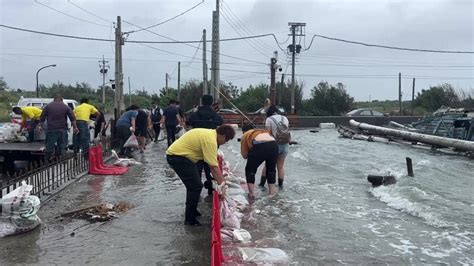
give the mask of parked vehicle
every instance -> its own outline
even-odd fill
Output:
[[[359,108],[361,109],[356,109],[351,111],[346,114],[346,116],[350,117],[363,116],[375,116],[377,117],[388,116],[383,113],[375,110],[364,108]]]
[[[19,107],[32,106],[42,108],[48,104],[53,101],[53,98],[25,98],[21,97],[16,105],[13,105]],[[75,100],[68,99],[64,99],[63,102],[69,106],[73,111],[75,107],[79,105],[77,101]],[[21,123],[21,115],[17,115],[12,112],[11,115],[11,122],[14,123]]]

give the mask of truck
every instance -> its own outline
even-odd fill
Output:
[[[21,116],[11,113],[11,123],[0,125],[0,175],[3,176],[17,172],[16,168],[22,168],[21,165],[40,161],[44,158],[45,152],[44,131],[35,142],[11,142],[13,139],[8,139],[7,135],[12,133],[11,130],[17,130],[15,126],[21,123]],[[21,97],[15,106],[21,107],[28,106],[34,106],[42,108],[54,100],[51,98],[25,98]],[[63,102],[73,109],[78,105],[77,101],[69,99],[64,99]],[[68,119],[68,128],[70,129],[68,133],[68,142],[71,146],[73,133],[70,125],[70,121]]]

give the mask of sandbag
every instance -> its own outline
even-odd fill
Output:
[[[137,149],[139,146],[137,138],[133,133],[127,140],[124,144],[123,147],[126,148],[133,148]]]
[[[221,202],[221,222],[222,226],[240,229],[240,221],[238,217],[236,216],[235,211],[229,204],[229,203],[225,200]]]
[[[245,262],[262,263],[274,264],[279,263],[284,264],[288,263],[288,256],[283,250],[275,248],[260,248],[240,247],[239,250],[242,256],[242,260]]]

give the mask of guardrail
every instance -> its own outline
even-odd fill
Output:
[[[5,180],[0,180],[0,199],[5,195],[12,191],[21,185],[22,181],[26,181],[27,184],[33,185],[32,195],[36,195],[40,198],[50,195],[57,189],[66,183],[77,177],[79,174],[87,172],[89,169],[88,153],[78,152],[80,153],[70,154],[60,158],[46,162],[41,161],[32,163],[27,167],[11,176],[7,176]],[[101,143],[103,147],[103,155],[105,159],[110,156],[112,147],[115,142],[110,139],[107,139]]]

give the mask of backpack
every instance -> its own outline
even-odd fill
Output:
[[[289,129],[289,128],[285,123],[284,125],[283,117],[282,115],[281,120],[282,121],[278,121],[273,117],[269,117],[275,124],[277,128],[276,132],[272,132],[278,144],[285,144],[290,142],[291,136]]]
[[[160,122],[162,116],[161,112],[161,108],[157,107],[156,109],[152,110],[151,114],[151,118],[152,122],[156,123]]]

